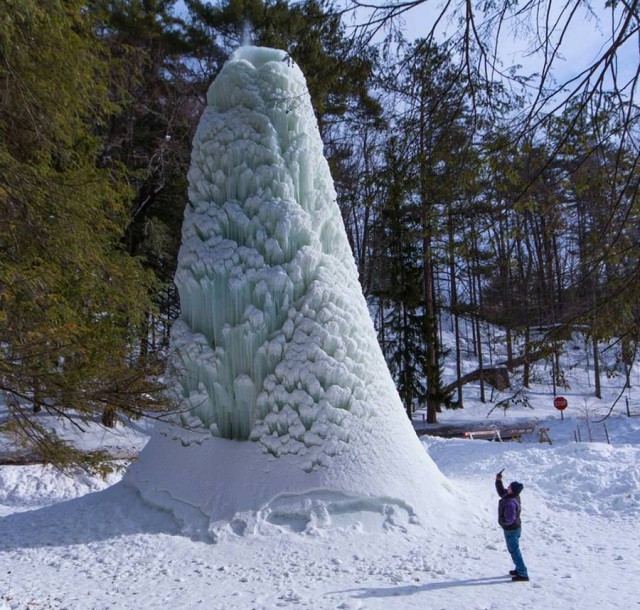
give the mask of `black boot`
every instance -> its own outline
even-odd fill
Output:
[[[512,582],[527,582],[529,581],[529,577],[527,576],[522,576],[518,574],[517,574],[513,576],[512,577]]]

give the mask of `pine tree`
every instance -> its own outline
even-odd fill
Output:
[[[374,306],[377,311],[379,341],[409,418],[411,419],[414,410],[426,402],[428,393],[426,381],[426,360],[421,258],[417,246],[420,242],[420,224],[416,219],[415,211],[408,199],[410,194],[406,150],[396,138],[392,136],[385,145],[386,168],[381,179],[386,186],[382,195],[384,205],[379,208],[374,231],[376,245],[371,263],[374,270],[372,274],[371,291]]]
[[[119,244],[128,221],[127,191],[116,168],[100,168],[101,144],[95,133],[115,109],[108,101],[109,66],[107,50],[96,40],[90,15],[81,1],[7,0],[0,10],[0,242],[0,386],[10,411],[6,426],[43,459],[62,466],[79,461],[94,467],[98,463],[66,444],[44,425],[36,412],[42,410],[80,422],[84,418],[95,419],[105,412],[134,414],[164,404],[157,396],[159,385],[149,379],[152,363],[132,356],[132,341],[146,311],[150,309],[148,295],[153,281],[136,260],[125,253]]]
[[[187,194],[187,174],[193,137],[208,83],[204,83],[193,55],[193,47],[181,18],[174,14],[174,0],[96,0],[90,6],[98,24],[97,33],[102,44],[109,50],[111,75],[109,95],[118,103],[121,111],[110,116],[100,133],[105,145],[100,162],[107,166],[118,164],[125,169],[130,187],[129,202],[130,214],[124,237],[124,244],[130,255],[140,258],[145,268],[153,270],[160,284],[153,297],[158,309],[158,317],[148,312],[146,327],[141,327],[141,349],[146,352],[159,351],[168,345],[168,329],[177,309],[176,294],[172,281],[180,240],[180,231]]]
[[[394,162],[403,159],[403,187],[402,204],[414,230],[404,235],[413,257],[413,265],[420,269],[421,276],[418,282],[421,292],[420,302],[412,306],[417,314],[413,322],[420,341],[413,341],[407,348],[415,351],[421,363],[422,384],[426,383],[426,395],[422,403],[426,403],[428,423],[435,423],[441,406],[451,404],[450,392],[445,392],[442,377],[442,361],[445,351],[440,338],[439,326],[442,307],[439,298],[441,269],[450,268],[450,253],[446,251],[444,236],[448,231],[445,220],[455,204],[461,199],[466,180],[464,159],[473,135],[473,127],[464,101],[465,79],[452,72],[448,50],[419,41],[405,52],[415,62],[397,78],[393,76],[385,82],[385,90],[395,95],[393,105],[395,110],[389,120],[392,128],[397,134],[399,154]],[[381,202],[383,210],[390,204],[390,200]]]

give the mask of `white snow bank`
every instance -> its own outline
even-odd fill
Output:
[[[117,470],[104,479],[94,477],[84,474],[64,475],[51,466],[29,465],[31,466],[4,466],[0,468],[0,517],[3,510],[7,513],[32,509],[50,505],[107,488],[120,480],[122,473]]]
[[[489,480],[498,471],[505,468],[505,476],[509,481],[518,480],[525,484],[524,498],[531,492],[544,499],[545,504],[552,510],[569,510],[607,518],[640,514],[640,446],[636,444],[611,445],[604,443],[579,443],[563,441],[562,445],[552,447],[546,444],[497,443],[432,437],[423,437],[425,446],[436,461],[444,474],[455,479],[468,469],[468,462],[475,461],[476,474],[482,474]]]
[[[242,535],[243,520],[232,521],[220,531],[215,548],[196,537],[177,535],[175,525],[167,515],[144,506],[135,493],[120,485],[46,508],[17,513],[84,489],[49,468],[0,466],[1,479],[14,487],[12,506],[0,501],[0,603],[13,610],[25,608],[91,610],[114,607],[120,610],[191,608],[272,610],[276,608],[327,610],[345,609],[396,610],[451,608],[496,610],[566,608],[629,608],[637,606],[637,575],[640,568],[638,507],[624,502],[626,493],[637,493],[638,484],[626,491],[625,469],[636,478],[640,437],[629,428],[640,420],[623,417],[610,425],[612,435],[636,441],[605,447],[602,443],[576,444],[570,437],[575,421],[566,421],[552,430],[553,446],[530,441],[523,444],[425,438],[425,445],[438,466],[465,496],[449,510],[455,515],[465,503],[473,504],[473,514],[452,530],[444,520],[442,531],[386,524],[373,509],[341,514],[333,509],[345,500],[346,494],[309,493],[305,509],[310,518],[300,519],[276,498],[248,525],[260,535]],[[505,477],[524,481],[522,547],[532,580],[528,584],[512,584],[507,572],[511,566],[497,518],[497,496],[493,487],[494,474],[506,466]],[[37,502],[29,496],[35,475],[41,476],[43,486]],[[317,500],[331,508],[325,514]],[[218,467],[238,468],[226,461]]]

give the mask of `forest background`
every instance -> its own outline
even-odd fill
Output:
[[[445,3],[417,40],[404,39],[403,26],[422,1],[393,4],[232,0],[213,5],[194,0],[179,3],[165,0],[6,0],[0,8],[0,382],[10,417],[0,425],[40,458],[63,467],[77,462],[100,470],[105,455],[80,453],[40,422],[42,410],[69,418],[80,428],[84,417],[113,425],[117,417],[164,416],[173,408],[161,382],[169,347],[168,328],[180,311],[173,280],[185,204],[192,137],[204,106],[206,90],[234,47],[246,43],[286,49],[306,76],[344,222],[381,345],[408,414],[425,407],[431,424],[442,407],[464,407],[464,383],[478,381],[485,401],[485,384],[504,389],[517,368],[522,374],[505,409],[529,383],[529,364],[544,358],[550,361],[554,388],[564,385],[560,357],[566,337],[581,332],[593,355],[596,397],[600,396],[600,344],[606,340],[616,353],[615,367],[628,375],[639,345],[640,251],[637,88],[640,3],[604,1],[596,9],[582,0],[564,0],[559,9],[542,0]],[[603,47],[566,81],[553,79],[568,29],[584,18],[605,31]],[[502,49],[506,29],[527,41],[528,51],[541,59],[535,74],[505,63]],[[497,326],[506,329],[507,360],[495,363],[492,353],[483,353],[481,336]],[[462,372],[460,319],[471,320],[477,371]],[[446,354],[440,337],[445,323],[455,332],[454,354]],[[456,358],[456,380],[442,379],[444,357]],[[632,45],[632,59],[619,71],[619,56]]]

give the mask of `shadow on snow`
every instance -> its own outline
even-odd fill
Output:
[[[135,490],[125,487],[123,483],[118,483],[110,488],[67,501],[41,508],[13,514],[0,518],[0,551],[11,551],[22,548],[59,547],[103,541],[138,534],[159,534],[176,535],[179,531],[177,524],[169,514],[150,507],[143,502]]]

